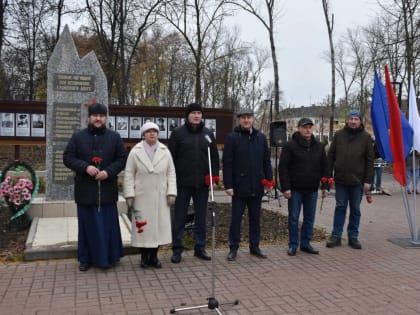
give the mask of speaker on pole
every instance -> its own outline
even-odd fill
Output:
[[[270,142],[271,146],[275,147],[279,147],[284,146],[287,140],[286,123],[285,121],[284,121],[275,121],[270,123]]]

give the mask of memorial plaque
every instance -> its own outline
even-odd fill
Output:
[[[80,129],[80,123],[81,115],[80,104],[75,103],[71,104],[59,103],[55,103],[55,110],[53,113],[53,130],[55,130],[53,137],[53,141],[63,141],[67,142],[75,131]]]
[[[64,74],[54,74],[54,90],[57,91],[83,92],[90,92],[94,91],[94,77],[90,75],[65,74]]]
[[[53,170],[52,181],[54,185],[72,185],[73,183],[73,172],[64,165],[62,161],[62,158],[64,150],[60,148],[53,148]]]

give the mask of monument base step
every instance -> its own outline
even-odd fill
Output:
[[[27,212],[27,215],[32,219],[36,217],[48,218],[67,217],[77,217],[77,206],[74,200],[62,200],[48,201],[43,197],[35,197],[30,207]],[[118,210],[120,214],[126,213],[127,209],[126,205],[125,200],[122,196],[120,196],[117,204]]]
[[[77,236],[78,232],[77,217],[54,217],[48,218],[38,217],[34,217],[31,224],[26,243],[26,248],[24,252],[24,256],[27,261],[50,259],[71,258],[77,258]],[[131,247],[131,234],[130,230],[131,224],[127,216],[124,213],[119,216],[119,220],[124,250],[124,254],[134,254],[139,252],[137,248]]]

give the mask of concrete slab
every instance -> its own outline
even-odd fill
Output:
[[[54,218],[46,217],[35,217],[32,222],[26,245],[25,254],[25,260],[51,259],[56,258],[74,258],[77,254],[77,236],[78,232],[77,217],[58,217]],[[130,227],[130,222],[125,214],[121,214],[119,220],[123,243],[125,253],[130,253],[136,250],[130,247],[131,238]]]
[[[415,248],[420,249],[420,242],[415,242],[411,239],[407,238],[392,238],[388,240],[394,244],[395,244],[404,248]]]

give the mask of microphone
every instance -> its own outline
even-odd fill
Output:
[[[212,141],[208,134],[207,134],[204,136],[206,140],[210,145],[212,142]]]

